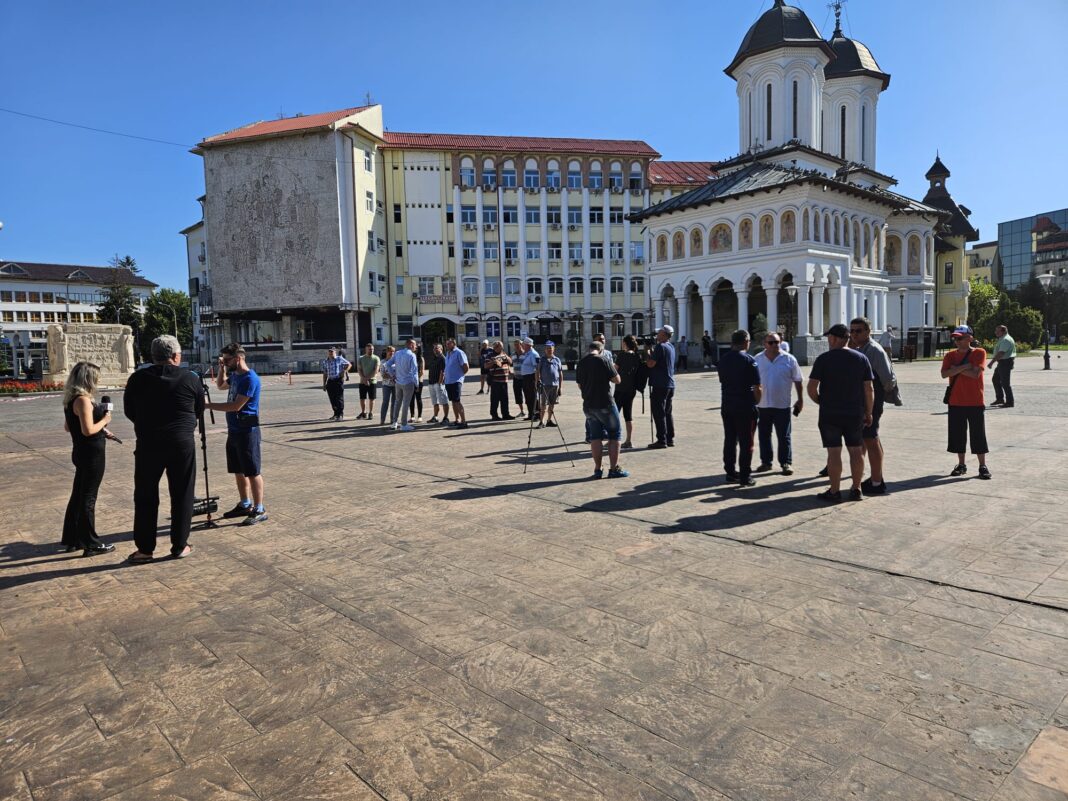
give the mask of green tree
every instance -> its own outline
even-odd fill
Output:
[[[115,273],[112,282],[103,289],[104,300],[97,307],[98,322],[109,324],[119,324],[128,325],[134,328],[136,332],[141,326],[142,322],[138,303],[130,286],[122,282],[120,273]]]
[[[1002,292],[992,284],[973,278],[970,283],[970,293],[968,301],[969,324],[974,328],[983,320],[990,316],[1001,302]]]
[[[109,266],[119,269],[124,269],[136,274],[140,274],[140,269],[137,264],[135,259],[129,254],[120,257],[116,252],[108,261]]]
[[[192,341],[192,321],[191,300],[186,292],[174,289],[160,288],[147,299],[142,333],[140,344],[142,355],[146,360],[150,358],[150,347],[153,339],[164,334],[174,335],[177,322],[177,337],[184,348],[190,349]]]

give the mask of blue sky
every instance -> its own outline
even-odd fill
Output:
[[[390,130],[643,139],[669,159],[715,160],[738,151],[734,82],[723,73],[746,30],[772,0],[680,1],[656,4],[619,0],[436,3],[259,2],[173,3],[0,0],[0,107],[185,144],[254,120],[342,108],[361,103],[367,91],[383,105]],[[936,147],[952,173],[948,188],[972,213],[984,239],[995,239],[998,222],[1068,205],[1068,162],[1063,153],[1068,117],[1064,32],[1068,27],[1068,1],[1035,0],[1014,4],[991,0],[853,0],[845,6],[845,33],[866,43],[892,80],[879,105],[878,169],[899,178],[899,191],[922,198]],[[133,254],[148,277],[165,286],[186,286],[184,240],[177,232],[200,217],[195,198],[203,192],[202,160],[179,147],[119,138],[0,114],[0,258],[102,265],[114,252]],[[799,3],[826,36],[834,19],[823,2]]]

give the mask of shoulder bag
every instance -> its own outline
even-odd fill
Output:
[[[949,405],[951,393],[959,374],[953,376],[950,380],[949,384],[946,389],[943,399],[944,404]],[[969,348],[966,357],[956,365],[957,367],[962,366],[970,360],[970,356],[974,349]]]

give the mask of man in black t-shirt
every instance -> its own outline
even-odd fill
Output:
[[[602,462],[603,446],[602,440],[607,440],[610,465],[608,478],[625,478],[630,474],[618,465],[622,428],[619,413],[611,397],[611,385],[620,383],[620,378],[614,366],[604,358],[601,343],[594,341],[590,346],[588,355],[578,362],[576,373],[576,382],[579,386],[583,400],[583,410],[586,417],[586,430],[595,467],[593,479],[603,478]]]
[[[817,497],[834,504],[841,501],[840,483],[842,472],[842,445],[843,439],[850,456],[852,487],[847,498],[856,501],[862,500],[861,482],[864,475],[863,428],[872,424],[874,399],[873,372],[868,359],[860,352],[846,348],[850,334],[844,324],[834,324],[826,333],[830,350],[816,358],[811,370],[807,389],[810,399],[819,406],[819,427],[823,444],[828,452],[827,470],[830,481],[829,489]]]
[[[742,488],[754,486],[755,482],[751,476],[754,439],[757,417],[757,405],[762,395],[761,379],[755,360],[748,352],[750,336],[748,331],[743,329],[733,332],[731,339],[732,348],[719,362],[718,373],[721,384],[721,415],[724,431],[724,465],[728,481],[736,481]],[[736,455],[739,469],[735,472]]]

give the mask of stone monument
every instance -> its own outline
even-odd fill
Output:
[[[135,367],[132,330],[130,326],[115,324],[77,324],[66,323],[49,325],[47,331],[48,372],[44,377],[46,381],[65,382],[71,368],[79,361],[89,361],[100,366],[100,384],[108,386],[124,386],[130,374],[134,372]]]

